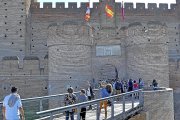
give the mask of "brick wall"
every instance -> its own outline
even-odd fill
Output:
[[[1,41],[0,48],[0,56],[1,58],[5,56],[17,56],[22,60],[24,56],[25,52],[25,31],[26,33],[25,24],[26,14],[25,5],[24,1],[20,0],[6,0],[0,2],[0,20],[1,18],[0,25],[0,30],[1,28],[0,35],[0,43]]]
[[[19,68],[18,65],[18,61],[19,60],[6,57],[0,63],[0,83],[1,81],[0,90],[1,90],[0,97],[1,95],[0,100],[2,100],[4,96],[10,93],[10,90],[12,86],[15,86],[19,88],[19,92],[22,98],[32,97],[39,96],[47,95],[48,84],[47,82],[48,78],[47,73],[47,67],[49,67],[45,63],[44,69],[40,69],[39,64],[39,60],[34,58],[33,59],[27,58],[29,57],[24,58],[23,64],[23,68]],[[46,58],[46,62],[47,64],[47,59]],[[16,58],[15,56],[14,58]]]
[[[144,91],[144,110],[146,113],[146,120],[174,120],[174,106],[173,99],[174,101],[173,94],[173,90],[168,88],[169,89],[164,90],[148,91]]]

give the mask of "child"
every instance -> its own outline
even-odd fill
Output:
[[[87,96],[85,95],[85,91],[86,90],[82,89],[79,97],[79,102],[86,102],[87,100]],[[80,118],[82,118],[82,120],[85,120],[86,112],[86,106],[85,106],[81,108]]]

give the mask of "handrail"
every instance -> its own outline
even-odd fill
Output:
[[[27,102],[32,101],[33,101],[37,100],[50,98],[55,97],[63,96],[68,93],[64,93],[62,94],[58,94],[45,96],[37,97],[30,98],[22,99],[23,102],[29,101]],[[167,89],[164,87],[156,87],[156,90]],[[147,90],[145,89],[149,90],[153,90],[153,88],[151,87],[147,87],[143,90]],[[80,93],[80,91],[76,92],[74,92],[75,94]],[[98,89],[94,89],[94,91],[100,90]],[[3,104],[3,102],[0,102],[0,104]]]
[[[79,103],[67,106],[61,107],[56,108],[43,111],[37,112],[36,113],[36,114],[41,116],[46,115],[46,116],[49,115],[52,117],[54,115],[52,114],[58,112],[58,113],[70,110],[71,109],[78,108],[78,109],[84,106],[87,106],[92,104],[96,104],[100,102],[100,101],[107,100],[114,100],[112,99],[118,97],[123,96],[124,99],[125,97],[125,96],[133,94],[138,92],[139,93],[141,92],[142,93],[142,90],[134,90],[136,91],[128,92],[112,96],[99,99],[97,99],[90,101]],[[144,101],[140,100],[139,104],[142,105],[143,105],[143,102]],[[133,103],[131,104],[134,104],[134,101],[132,100]],[[144,97],[142,95],[139,97]],[[141,99],[143,98],[139,98]]]
[[[63,96],[66,94],[67,94],[69,93],[65,93],[61,94],[58,94],[45,96],[37,97],[29,98],[23,99],[20,101],[24,102],[28,101],[26,102],[33,101],[34,101],[42,99],[46,99],[54,97],[58,97]],[[74,94],[77,94],[81,92],[79,90],[78,92],[74,92]],[[98,89],[93,89],[93,91],[98,91]],[[0,102],[1,105],[3,102]]]
[[[35,101],[39,102],[39,111],[42,111],[44,109],[43,104],[43,100],[50,99],[58,97],[62,97],[66,94],[67,94],[69,93],[65,93],[61,94],[58,94],[45,96],[37,97],[30,98],[22,99],[22,104]],[[98,91],[100,89],[93,89],[94,92]],[[79,94],[80,92],[79,90],[78,92],[74,92],[74,94]],[[2,106],[3,102],[0,102],[0,108]],[[35,110],[34,112],[36,112]]]
[[[60,102],[62,101],[61,98],[63,99],[63,96],[68,93],[62,93],[64,94],[59,94],[44,96],[30,98],[22,99],[22,103],[24,107],[25,113],[27,114],[27,118],[28,117],[32,116],[36,118],[38,116],[35,114],[37,111],[41,111],[44,110],[48,108],[48,102],[45,100],[51,101],[51,99],[56,101],[59,107],[63,105],[64,104]],[[1,107],[3,106],[3,102],[0,102],[0,113],[1,111]],[[92,90],[96,93],[94,94],[97,94],[98,90],[99,89],[94,89]],[[79,91],[75,92],[73,92],[77,95],[81,92]],[[1,120],[1,115],[0,118]]]
[[[91,103],[98,102],[104,100],[108,100],[112,98],[125,95],[130,94],[135,92],[137,91],[134,91],[130,92],[124,93],[117,95],[115,95],[108,97],[97,99],[85,102],[75,104],[62,107],[52,109],[43,111],[37,112],[38,116],[40,114],[44,114],[48,112],[56,111],[61,110],[67,110],[69,108],[78,107],[76,106],[80,107],[86,105],[93,104]]]

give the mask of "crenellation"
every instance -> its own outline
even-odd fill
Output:
[[[37,3],[38,0],[31,0],[31,4]]]
[[[171,4],[170,7],[171,5],[171,10],[175,11],[177,8],[178,7],[177,4]]]
[[[168,9],[168,4],[161,4],[160,2],[159,6],[159,10],[162,11],[167,11]]]
[[[56,2],[56,9],[60,9],[65,8],[65,3],[61,2]]]
[[[40,59],[36,56],[26,56],[22,59],[25,60],[38,60]]]
[[[9,60],[18,60],[18,57],[16,56],[5,56],[1,59],[4,61]]]
[[[33,3],[31,5],[31,9],[40,9],[40,3],[38,2]]]
[[[155,3],[148,3],[148,10],[154,11],[157,10],[157,4]]]
[[[152,3],[146,3],[148,4],[142,3],[136,3],[136,4],[129,2],[125,2],[124,4],[124,8],[127,10],[132,10],[136,9],[139,10],[139,9],[143,11],[145,9],[153,10],[157,8],[159,8],[161,10],[174,9],[174,7],[170,7],[176,4],[171,5],[171,4],[158,3],[160,4]],[[68,2],[68,4],[67,4],[69,9],[78,8],[77,2]],[[65,4],[64,2],[60,3],[62,2],[57,2],[56,1],[55,6],[56,9],[61,8],[65,8]],[[53,8],[53,5],[52,7],[53,3],[51,2],[43,2],[43,8]],[[32,8],[40,8],[40,3],[38,2],[32,2]],[[93,8],[95,8],[100,7],[98,6],[102,3],[95,2],[91,3],[93,4]],[[116,4],[117,8],[121,7],[121,3],[119,2],[114,3]],[[80,5],[79,9],[80,8],[82,8],[81,6],[85,6],[82,4],[86,4],[88,3],[81,2]]]
[[[85,10],[87,7],[87,3],[81,3],[80,8],[78,8],[82,10],[81,11]],[[96,8],[95,6],[94,8]]]
[[[43,5],[43,9],[52,9],[52,3],[50,2],[44,2]]]
[[[137,3],[136,6],[136,8],[133,13],[140,16],[148,14],[147,13],[147,9],[145,8],[145,4],[143,3]]]
[[[176,9],[176,5],[174,4],[171,5],[171,9],[168,9],[168,4],[158,4],[158,7],[156,3],[148,3],[148,7],[146,9],[146,4],[144,3],[136,3],[136,5],[135,5],[132,3],[126,3],[128,2],[124,3],[125,15],[130,16],[136,15],[141,16],[153,16],[157,15],[166,16],[173,16],[176,14],[173,14]],[[52,14],[68,12],[72,14],[74,14],[81,13],[78,15],[83,15],[86,10],[87,3],[81,3],[79,9],[76,2],[69,2],[68,4],[68,8],[65,8],[65,3],[58,2],[57,1],[56,6],[54,9],[51,2],[45,2],[43,6],[45,7],[41,8],[40,7],[40,3],[33,3],[32,7],[32,11],[33,13],[42,14]],[[92,11],[96,11],[102,5],[99,3],[93,3],[93,8],[91,8]],[[121,3],[116,3],[116,12],[119,12],[121,9]]]
[[[145,3],[136,3],[136,9],[137,11],[141,11],[145,10]]]
[[[96,2],[96,4],[95,1],[93,4],[93,8],[96,9],[100,9],[101,5],[101,4]]]
[[[119,3],[114,4],[117,6],[115,6],[116,10],[117,11],[121,10],[122,5],[123,4]]]
[[[45,67],[47,66],[45,62],[44,64],[44,61],[39,61],[39,58],[35,56],[28,56],[24,57],[23,62],[22,60],[23,64],[23,67],[21,68],[19,68],[20,58],[19,60],[17,56],[5,56],[7,57],[3,57],[3,58],[0,65],[0,75],[40,75],[40,73],[42,74],[40,66],[40,64],[44,65]],[[47,74],[46,70],[43,74]],[[40,63],[41,62],[43,63]]]
[[[68,4],[68,10],[71,9],[77,9],[77,2],[72,2]]]
[[[42,75],[41,69],[47,69],[47,65],[46,64],[45,62],[48,62],[44,59],[41,59],[45,57],[43,57],[40,59],[36,56],[26,56],[23,58],[22,59],[17,56],[5,56],[7,57],[3,57],[1,61],[0,68],[1,68],[0,75]],[[46,75],[47,75],[47,70],[46,71],[42,73]],[[19,64],[23,64],[21,66],[21,68]]]
[[[124,8],[126,12],[126,10],[129,11],[133,11],[134,10],[133,3],[124,3]]]

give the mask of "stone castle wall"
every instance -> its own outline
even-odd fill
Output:
[[[47,71],[48,73],[47,59],[46,60],[46,61],[44,69],[40,69],[39,65],[39,59],[36,57],[28,57],[24,58],[23,63],[23,68],[19,68],[18,60],[17,57],[4,57],[2,61],[0,63],[0,83],[1,81],[0,90],[0,100],[2,100],[3,99],[5,95],[9,94],[10,90],[10,89],[12,86],[16,86],[19,88],[19,92],[22,98],[32,97],[39,96],[47,95],[48,83],[47,79],[48,81]]]
[[[0,30],[1,28],[0,35],[0,43],[1,41],[0,48],[1,48],[0,53],[0,57],[2,60],[2,57],[7,56],[18,56],[18,58],[22,61],[23,58],[25,54],[25,41],[26,25],[25,27],[26,13],[25,3],[24,1],[16,0],[1,0],[0,3]]]
[[[36,54],[40,53],[45,55],[47,51],[47,43],[46,45],[47,37],[47,30],[48,26],[54,22],[55,23],[62,23],[67,20],[76,21],[85,22],[83,21],[84,13],[86,8],[85,4],[82,4],[80,8],[77,8],[77,4],[75,3],[69,3],[69,9],[65,8],[65,4],[63,3],[56,3],[56,8],[52,8],[52,3],[44,3],[44,7],[40,9],[40,4],[36,2],[32,4],[31,11],[32,15],[31,18],[33,22],[32,23],[32,33],[33,39],[29,40],[31,41],[31,54]],[[177,50],[179,45],[177,41],[175,42],[174,43],[173,38],[174,40],[179,38],[177,32],[178,25],[177,10],[178,9],[177,5],[171,5],[171,9],[168,9],[168,5],[166,4],[160,4],[158,9],[156,4],[148,4],[148,9],[145,9],[145,4],[136,4],[137,8],[135,9],[133,8],[133,4],[131,3],[125,3],[125,12],[126,10],[125,22],[122,22],[121,19],[117,19],[108,23],[112,22],[114,26],[118,26],[120,28],[127,25],[132,22],[137,21],[142,23],[143,25],[152,20],[161,21],[167,24],[167,31],[170,31],[167,36],[171,41],[167,42],[170,49],[168,53],[173,52],[174,55],[174,49]],[[95,53],[95,45],[99,45],[120,44],[123,43],[117,40],[113,44],[113,39],[111,42],[109,38],[108,39],[109,43],[105,43],[106,40],[100,40],[94,41],[94,46],[92,46],[92,57],[92,61],[94,69],[93,68],[94,73],[93,73],[95,78],[100,79],[98,78],[100,71],[99,73],[97,68],[102,69],[104,64],[108,64],[118,66],[117,69],[118,69],[120,74],[122,74],[118,76],[121,78],[125,78],[123,77],[128,75],[124,72],[126,68],[124,64],[125,62],[125,54],[122,54],[121,58],[120,56],[118,60],[118,61],[112,59],[115,58],[115,59],[118,57],[104,57],[96,57]],[[99,24],[104,22],[103,14],[101,18],[102,19],[98,19],[98,14],[97,10],[102,11],[103,7],[98,4],[100,3],[94,3],[92,10],[92,17],[91,22],[93,27],[97,29],[103,25]],[[118,13],[120,9],[120,3],[116,3],[116,7],[114,8],[116,11],[116,18],[120,18],[120,14],[118,14]],[[165,86],[166,85],[170,84],[167,82],[165,82]],[[95,64],[98,63],[99,63],[100,60],[102,64]],[[163,77],[168,78],[168,75]],[[105,21],[104,23],[106,23],[109,21]],[[123,44],[121,47],[123,50]],[[166,68],[168,69],[166,64],[165,70]],[[174,48],[176,45],[176,49]],[[173,23],[170,22],[173,21]],[[104,78],[106,78],[105,75]]]
[[[59,23],[59,25],[50,25],[49,29],[48,40],[49,62],[49,94],[54,94],[66,92],[66,86],[69,85],[76,89],[81,89],[86,88],[87,84],[87,80],[91,80],[92,79],[91,64],[91,40],[89,36],[88,30],[85,26],[81,26],[78,22],[72,21],[68,21],[70,22]]]
[[[128,74],[130,78],[135,79],[143,77],[142,78],[146,81],[147,87],[152,81],[152,77],[158,81],[159,85],[166,87],[170,86],[169,85],[169,76],[168,55],[168,44],[169,40],[167,34],[166,26],[161,24],[160,22],[148,22],[146,26],[142,26],[141,23],[136,23],[130,24],[127,30],[128,38],[126,39],[127,63]]]
[[[22,27],[22,34],[27,35],[21,39],[24,41],[20,40],[13,42],[11,38],[20,38],[13,36],[14,32],[13,30],[13,34],[9,33],[12,37],[7,38],[10,40],[6,40],[3,36],[1,39],[3,43],[1,49],[6,51],[1,54],[2,57],[7,56],[18,56],[19,62],[19,67],[23,68],[23,64],[22,60],[24,55],[31,56],[37,56],[40,60],[40,69],[43,69],[45,61],[44,58],[48,57],[48,47],[47,43],[48,35],[47,37],[48,30],[48,26],[53,23],[66,21],[67,18],[76,21],[80,21],[83,23],[84,14],[86,7],[86,3],[82,3],[80,8],[77,8],[77,3],[69,3],[69,9],[65,8],[65,3],[56,3],[56,8],[52,8],[52,3],[44,3],[44,7],[40,9],[40,3],[27,0],[29,1],[24,2],[18,1],[16,4],[11,2],[5,1],[1,2],[1,11],[4,22],[12,19],[13,16],[20,17],[20,19],[17,19],[18,21],[8,21],[18,27]],[[147,9],[145,8],[145,4],[140,3],[136,4],[136,9],[134,8],[132,3],[125,3],[125,21],[123,22],[121,21],[119,12],[121,3],[116,3],[116,7],[114,8],[116,12],[116,20],[112,23],[120,28],[129,24],[135,21],[139,22],[143,25],[149,21],[154,20],[165,22],[167,26],[169,39],[170,40],[168,44],[169,50],[169,57],[174,61],[172,64],[176,65],[177,68],[171,70],[172,67],[170,67],[170,80],[171,80],[170,84],[173,88],[177,81],[172,78],[178,79],[178,71],[176,72],[178,68],[178,52],[180,48],[179,45],[179,22],[178,13],[179,9],[178,5],[174,4],[171,5],[171,9],[168,9],[168,4],[159,4],[159,9],[156,4],[149,3]],[[123,52],[125,48],[123,44],[124,38],[120,40],[109,40],[106,44],[104,40],[100,40],[94,41],[94,44],[101,45],[118,44],[122,44],[121,46],[122,52],[121,57],[116,56],[106,57],[96,57],[95,49],[96,45],[92,46],[92,62],[94,67],[92,68],[94,72],[93,76],[97,79],[107,78],[106,75],[100,76],[100,74],[105,71],[98,69],[103,69],[105,68],[110,70],[114,69],[113,66],[114,66],[118,69],[120,78],[125,78],[123,77],[128,75],[124,72],[126,68],[124,62],[125,64],[125,53]],[[101,26],[97,22],[103,22],[103,17],[99,21],[98,16],[99,12],[95,12],[98,10],[102,11],[104,6],[100,6],[98,2],[93,4],[94,7],[91,9],[92,13],[91,21],[93,26],[97,28]],[[22,52],[18,43],[18,47],[5,47],[9,42],[10,41],[13,46],[15,42],[21,41],[25,47]],[[5,14],[9,15],[12,14],[9,19],[6,20]],[[19,11],[13,11],[15,6]],[[22,23],[16,24],[19,20],[24,22]],[[3,29],[7,27],[3,24],[2,24]],[[7,11],[6,12],[6,7],[11,10]],[[1,32],[2,37],[5,32]],[[15,51],[18,51],[17,54],[14,54]],[[21,35],[19,31],[17,35]],[[95,64],[100,62],[102,64]],[[19,50],[14,49],[20,49]]]
[[[43,54],[47,54],[47,48],[46,44],[47,38],[46,32],[48,25],[54,22],[61,21],[67,17],[74,17],[71,19],[78,19],[78,20],[83,22],[84,18],[85,9],[86,5],[84,4],[81,5],[81,8],[77,8],[77,4],[75,3],[69,3],[69,8],[63,8],[65,7],[64,3],[56,3],[56,8],[52,8],[52,3],[44,3],[44,7],[40,9],[40,3],[33,3],[31,7],[32,19],[31,17],[32,23],[32,33],[33,39],[29,40],[31,41],[31,47],[32,51],[31,54],[35,54],[39,53]],[[116,3],[116,13],[117,18],[115,22],[117,26],[122,26],[135,21],[139,22],[145,22],[153,20],[162,21],[160,20],[167,21],[169,18],[169,21],[175,21],[177,22],[176,18],[177,14],[176,9],[177,9],[177,5],[171,5],[172,7],[173,8],[169,9],[167,4],[160,4],[158,9],[156,4],[148,4],[148,9],[145,9],[145,5],[143,4],[137,4],[137,9],[133,9],[133,4],[129,3],[125,3],[125,8],[126,14],[125,21],[122,25],[121,22],[122,22],[120,18],[120,8],[121,4],[120,3]],[[92,11],[92,21],[90,22],[94,22],[98,21],[98,12],[94,12],[102,8],[104,8],[98,4],[100,3],[94,3],[94,8],[90,11]],[[39,35],[36,35],[36,31],[38,31]],[[36,46],[36,41],[38,41],[38,43]],[[66,15],[63,14],[66,12]],[[37,52],[40,51],[42,52]]]
[[[24,97],[39,96],[45,95],[47,93],[47,89],[52,86],[48,83],[48,75],[53,76],[53,77],[60,73],[56,72],[63,69],[61,60],[57,65],[49,63],[50,73],[48,71],[48,60],[56,61],[64,57],[69,59],[69,57],[66,53],[62,54],[56,54],[53,50],[61,50],[66,48],[70,44],[62,45],[59,44],[53,48],[48,45],[47,41],[50,40],[48,35],[50,26],[55,23],[61,24],[67,21],[78,21],[78,24],[82,25],[82,31],[89,31],[88,36],[90,35],[91,39],[91,44],[86,46],[83,52],[78,49],[82,56],[83,56],[79,62],[83,62],[84,58],[88,59],[87,63],[85,68],[78,68],[78,75],[82,71],[91,71],[92,77],[81,77],[83,79],[90,79],[94,78],[95,80],[106,79],[110,78],[114,80],[117,76],[121,79],[126,79],[130,77],[134,77],[134,79],[138,79],[139,77],[148,78],[148,86],[151,82],[151,78],[141,75],[144,73],[139,69],[137,64],[133,63],[134,67],[129,65],[130,69],[126,68],[127,64],[126,58],[131,58],[134,62],[137,58],[132,58],[132,55],[125,52],[127,48],[138,55],[137,51],[133,51],[137,44],[138,40],[134,39],[132,44],[136,44],[126,48],[126,41],[132,41],[127,37],[126,28],[130,23],[139,22],[146,28],[149,21],[160,21],[167,25],[167,37],[161,38],[166,41],[169,40],[165,45],[168,46],[169,68],[169,84],[167,74],[161,73],[164,77],[156,78],[160,84],[160,86],[168,86],[175,88],[175,92],[178,97],[180,91],[178,88],[180,84],[179,81],[180,77],[179,62],[180,58],[179,54],[180,48],[180,15],[179,17],[180,9],[179,4],[172,4],[169,10],[167,4],[160,4],[158,9],[157,4],[149,3],[146,10],[145,4],[141,3],[136,4],[136,10],[132,3],[125,3],[125,21],[121,21],[120,9],[122,3],[109,3],[116,6],[114,7],[116,19],[109,20],[102,14],[103,10],[103,4],[102,6],[98,3],[94,3],[91,9],[91,26],[96,29],[93,30],[84,23],[84,16],[86,8],[86,3],[82,3],[80,8],[77,8],[77,3],[69,3],[69,8],[65,8],[65,3],[56,3],[56,8],[52,8],[52,3],[44,3],[44,7],[40,9],[40,3],[29,0],[24,1],[18,0],[14,1],[10,0],[0,0],[0,40],[1,41],[0,48],[0,54],[1,64],[0,77],[4,84],[1,87],[3,95],[8,93],[8,87],[3,87],[5,86],[16,85],[23,88],[22,90],[25,94],[21,93]],[[106,56],[104,57],[96,56],[96,46],[107,46],[110,45],[121,45],[121,55],[117,56]],[[163,65],[161,61],[161,67],[156,67],[168,74],[167,61],[163,61]],[[73,83],[75,88],[77,87],[77,81],[70,80],[71,75],[67,74],[66,78]],[[164,58],[168,55],[164,53],[162,54],[158,54],[158,57]],[[58,65],[61,66],[55,71],[50,69]],[[67,72],[70,73],[75,70],[66,67]],[[155,68],[150,62],[147,64],[151,64],[150,72]],[[35,56],[39,60],[30,59],[27,57],[32,57]],[[146,57],[140,55],[138,59],[143,59]],[[83,44],[73,49],[82,48]],[[147,40],[149,47],[151,42],[150,38],[150,42]],[[33,92],[28,92],[32,89],[36,90]],[[141,51],[141,53],[145,53],[149,51]],[[9,60],[9,58],[15,58],[15,60]],[[164,78],[166,82],[159,80]],[[66,63],[73,62],[72,61],[65,61]],[[113,28],[108,28],[109,26],[113,26]],[[167,50],[165,46],[162,49]],[[158,51],[161,49],[157,49],[154,51]],[[71,54],[75,54],[74,50]],[[56,80],[53,84],[57,84]],[[61,88],[64,84],[60,84]],[[51,51],[49,54],[47,50]],[[27,60],[24,58],[28,58],[28,63]],[[104,29],[100,29],[103,27],[104,25]],[[145,46],[139,46],[142,48]],[[53,59],[54,55],[56,59]],[[55,79],[50,77],[49,79]],[[79,79],[79,76],[75,79]],[[28,79],[28,82],[24,81]],[[41,91],[38,94],[37,91]],[[84,73],[89,76],[91,75]],[[65,77],[61,75],[62,78]],[[76,60],[78,59],[72,58]],[[127,74],[129,70],[129,74]]]
[[[180,18],[178,15],[180,7],[177,5],[171,5],[171,9],[168,9],[168,4],[160,4],[158,9],[156,4],[148,4],[148,9],[145,9],[145,4],[136,4],[137,8],[135,10],[132,3],[125,3],[125,19],[124,23],[120,18],[121,17],[119,13],[120,7],[120,3],[116,5],[116,20],[111,22],[120,29],[124,26],[128,26],[130,22],[131,23],[135,22],[140,22],[144,27],[148,21],[161,21],[167,25],[167,38],[162,38],[167,40],[169,37],[169,41],[166,43],[168,45],[169,69],[169,84],[168,81],[168,76],[161,72],[162,76],[161,79],[166,79],[160,82],[157,74],[157,79],[161,86],[166,86],[170,85],[170,87],[175,88],[176,97],[178,94],[179,80],[179,61],[180,55],[179,57],[180,43],[180,29],[179,24]],[[56,3],[56,8],[52,8],[52,3],[44,3],[44,8],[40,8],[40,3],[33,3],[31,6],[31,29],[29,34],[31,39],[29,39],[29,50],[31,55],[38,55],[40,54],[44,56],[47,55],[48,48],[47,44],[48,36],[47,37],[48,30],[48,26],[53,23],[62,23],[67,20],[78,21],[83,23],[85,10],[86,9],[85,4],[80,5],[83,7],[77,8],[77,3],[70,3],[68,9],[66,8],[64,3]],[[125,46],[124,41],[126,40],[125,37],[121,37],[118,40],[109,38],[106,41],[105,39],[101,40],[94,40],[94,45],[91,46],[92,54],[92,72],[94,79],[100,79],[115,78],[115,72],[111,72],[112,76],[106,76],[110,71],[114,71],[116,68],[118,72],[118,77],[122,79],[128,76],[126,72],[127,71],[126,64],[126,59]],[[109,45],[111,44],[116,44],[121,45],[121,49],[122,51],[121,56],[97,57],[96,54],[96,45]],[[102,20],[107,18],[99,19],[99,14],[97,11],[101,10],[99,4],[95,3],[93,9],[91,9],[92,13],[91,21],[93,28],[100,29],[97,27],[102,27],[98,23]],[[167,61],[162,61],[164,62],[159,69],[164,70],[168,74]],[[137,74],[140,76],[135,75],[135,70],[137,70],[137,67],[134,67],[134,72],[130,75],[137,77],[142,76],[142,74]],[[149,70],[153,70],[155,68],[152,64]],[[144,76],[149,79],[148,86],[151,82],[151,78]],[[158,57],[168,57],[162,54]],[[145,71],[139,70],[138,73],[142,73]],[[100,32],[95,32],[95,34],[103,34]],[[177,106],[174,110],[179,111]],[[178,107],[178,102],[175,101],[175,103]],[[77,81],[71,81],[72,84]],[[135,45],[137,41],[133,41]],[[125,34],[120,34],[122,36]]]
[[[174,120],[174,111],[173,94],[173,90],[169,88],[168,88],[165,90],[148,91],[144,91],[144,110],[146,113],[146,120]]]
[[[168,31],[169,41],[168,45],[169,49],[169,57],[175,59],[175,62],[178,58],[178,52],[180,48],[179,45],[179,32],[178,11],[179,7],[176,5],[171,5],[171,9],[168,9],[168,5],[166,4],[160,4],[158,9],[156,4],[148,4],[148,9],[145,9],[145,5],[143,4],[136,4],[137,8],[135,9],[133,8],[133,4],[131,3],[125,3],[125,12],[126,10],[125,22],[122,23],[121,19],[116,19],[116,20],[115,24],[120,27],[124,25],[128,25],[128,23],[131,23],[135,21],[140,22],[144,25],[146,23],[149,21],[153,20],[162,21],[166,23]],[[47,29],[48,25],[54,22],[65,21],[66,17],[68,17],[68,19],[78,20],[83,22],[84,12],[85,8],[85,4],[80,5],[82,6],[81,8],[77,8],[77,4],[75,3],[69,3],[69,6],[68,11],[65,7],[64,3],[56,3],[56,8],[52,8],[52,3],[44,3],[44,7],[40,9],[40,4],[38,3],[34,3],[31,8],[32,16],[32,33],[37,34],[32,40],[31,46],[32,50],[32,54],[36,54],[38,53],[33,51],[43,51],[40,53],[46,54],[47,50],[46,42],[47,38]],[[98,19],[98,13],[94,11],[99,10],[99,5],[98,3],[94,3],[94,8],[90,11],[92,11],[92,16],[93,16],[91,21],[94,25],[95,26],[99,26],[96,22],[100,21]],[[119,12],[120,7],[120,3],[116,5],[116,9],[117,13]],[[120,18],[120,14],[117,14],[116,14],[117,18]],[[66,16],[64,16],[63,12],[67,12]],[[40,31],[39,35],[36,31]],[[45,47],[44,48],[43,50],[41,46]],[[81,13],[82,14],[77,14],[77,13]],[[35,43],[39,42],[39,44]],[[99,59],[103,59],[105,58],[101,58]],[[173,81],[175,80],[170,80]]]

